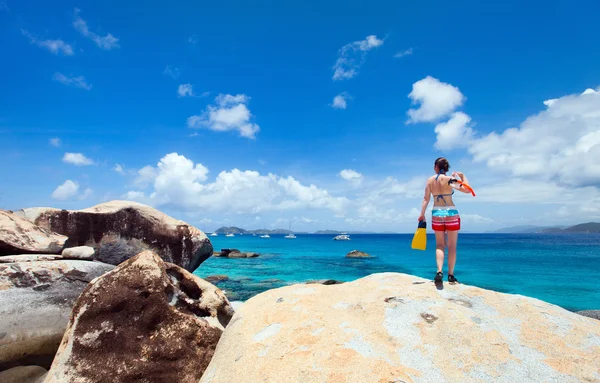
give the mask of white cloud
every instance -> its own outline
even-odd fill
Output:
[[[178,88],[178,96],[181,97],[190,96],[194,96],[193,87],[191,84],[180,84]]]
[[[76,8],[74,12],[75,18],[73,25],[82,35],[89,38],[96,43],[97,46],[103,49],[108,50],[119,47],[118,39],[109,33],[105,36],[101,36],[91,31],[88,27],[86,21],[79,16],[80,10]]]
[[[79,190],[79,184],[70,180],[67,180],[61,185],[56,188],[52,194],[52,198],[59,200],[66,200],[71,198],[77,195]]]
[[[151,166],[145,166],[138,171],[138,175],[134,181],[134,185],[138,187],[144,188],[153,182],[157,175],[157,172],[155,168]]]
[[[333,80],[339,80],[350,79],[356,76],[361,65],[364,63],[367,51],[380,46],[385,42],[379,39],[374,35],[370,35],[363,40],[355,41],[344,46],[339,50],[339,54],[333,69],[334,69]]]
[[[21,29],[22,34],[29,38],[30,43],[46,49],[53,53],[58,55],[60,52],[64,55],[69,56],[74,55],[74,51],[71,45],[60,39],[54,40],[41,40],[37,38],[25,30]]]
[[[467,220],[471,221],[475,223],[486,223],[493,222],[493,219],[479,215],[480,214],[461,214],[461,219]]]
[[[54,74],[54,80],[68,86],[74,86],[82,89],[89,90],[93,87],[89,84],[88,84],[83,76],[71,77],[66,76],[63,74],[58,72]]]
[[[339,94],[334,97],[333,102],[331,106],[336,109],[346,109],[347,105],[347,99],[349,98],[348,94],[344,92],[344,93]]]
[[[49,141],[50,145],[51,145],[55,147],[59,147],[61,145],[61,141],[60,138],[51,138]]]
[[[396,58],[400,58],[408,55],[412,55],[413,51],[413,49],[411,48],[409,48],[403,51],[398,52],[393,56]]]
[[[117,163],[113,169],[116,172],[123,175],[125,174],[125,171],[122,165],[118,164]]]
[[[407,112],[410,118],[408,122],[412,123],[421,122],[433,122],[448,115],[464,103],[465,98],[458,88],[446,83],[442,82],[428,75],[427,77],[414,83],[412,90],[408,97],[412,99],[412,104],[420,104],[419,109],[411,109]]]
[[[580,94],[569,95],[544,102],[546,108],[540,112],[526,118],[518,127],[507,129],[500,133],[493,132],[477,139],[472,140],[468,150],[476,163],[484,163],[496,172],[506,172],[514,176],[545,181],[556,181],[573,186],[600,185],[600,107],[600,87],[596,90],[589,89]]]
[[[158,206],[166,206],[185,211],[194,211],[198,209],[239,214],[250,214],[254,216],[258,213],[268,211],[279,211],[299,209],[325,209],[342,213],[349,202],[345,197],[335,197],[314,185],[304,185],[292,177],[280,177],[273,174],[261,175],[258,171],[236,169],[220,172],[213,182],[207,182],[208,169],[201,164],[197,164],[183,156],[176,153],[171,153],[162,158],[155,169],[148,165],[143,173],[153,176],[151,193],[146,198]],[[134,191],[129,197],[144,198],[140,191]]]
[[[86,188],[86,189],[83,194],[78,198],[82,200],[89,198],[93,195],[93,192],[91,188]]]
[[[187,120],[188,127],[193,128],[205,128],[210,130],[222,132],[225,131],[238,131],[240,136],[254,139],[256,134],[260,129],[259,125],[250,122],[253,116],[247,106],[249,101],[249,97],[243,94],[234,95],[226,94],[227,95],[220,94],[215,98],[216,105],[209,105],[205,111],[200,115],[190,116]]]
[[[78,166],[81,166],[92,165],[94,162],[81,153],[68,153],[68,152],[64,154],[63,158],[63,162],[71,164]]]
[[[167,66],[163,72],[163,74],[167,75],[175,79],[179,77],[181,73],[181,71],[179,68],[170,66],[171,65],[167,65]]]
[[[463,112],[454,112],[448,122],[440,123],[434,128],[437,135],[437,140],[435,144],[436,148],[443,151],[447,150],[451,150],[455,148],[463,148],[469,146],[474,134],[473,130],[469,125],[471,118]]]
[[[196,35],[193,35],[188,38],[188,42],[195,45],[198,41],[198,39]]]
[[[364,177],[361,173],[357,172],[354,170],[349,169],[345,169],[341,171],[340,171],[339,175],[344,179],[351,182],[356,183],[360,183],[363,181]]]
[[[68,200],[77,198],[82,200],[90,197],[93,193],[92,189],[87,188],[80,196],[79,193],[80,186],[76,181],[66,180],[65,182],[57,187],[52,194],[52,198],[58,200]]]

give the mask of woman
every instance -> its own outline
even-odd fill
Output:
[[[454,269],[456,261],[456,251],[458,235],[460,228],[460,216],[453,202],[452,196],[455,189],[466,193],[470,192],[465,188],[450,181],[458,176],[463,182],[468,183],[468,181],[462,172],[456,172],[452,173],[452,177],[446,175],[450,167],[448,159],[441,157],[434,162],[434,170],[436,174],[428,179],[426,184],[424,197],[418,222],[426,220],[424,215],[430,200],[431,194],[435,198],[432,210],[432,229],[434,230],[436,239],[436,253],[437,271],[434,281],[440,283],[443,279],[444,249],[448,246],[448,282],[458,282],[454,275]]]

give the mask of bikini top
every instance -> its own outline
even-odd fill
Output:
[[[444,196],[451,196],[454,194],[454,190],[453,189],[452,193],[448,194],[444,194],[434,195],[435,198],[436,196],[436,201],[439,201],[440,199],[445,203],[443,204],[447,204],[446,199],[445,201]],[[436,177],[436,181],[437,180],[440,174],[442,174],[442,173],[438,173]],[[450,185],[450,180],[449,183]]]

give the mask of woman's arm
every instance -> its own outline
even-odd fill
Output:
[[[457,185],[453,183],[452,185],[455,189],[467,194],[469,194],[471,193],[468,189],[464,187],[460,184]],[[461,172],[455,172],[455,174],[457,174],[464,183],[469,184],[467,177]]]
[[[425,212],[430,201],[431,193],[429,179],[426,184],[423,201],[422,202],[420,215],[418,219],[418,221],[424,221],[425,219]]]

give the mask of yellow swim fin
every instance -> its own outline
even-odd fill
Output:
[[[427,237],[426,234],[426,221],[420,221],[418,225],[418,227],[414,235],[412,242],[412,249],[423,250],[427,249],[426,248]]]

